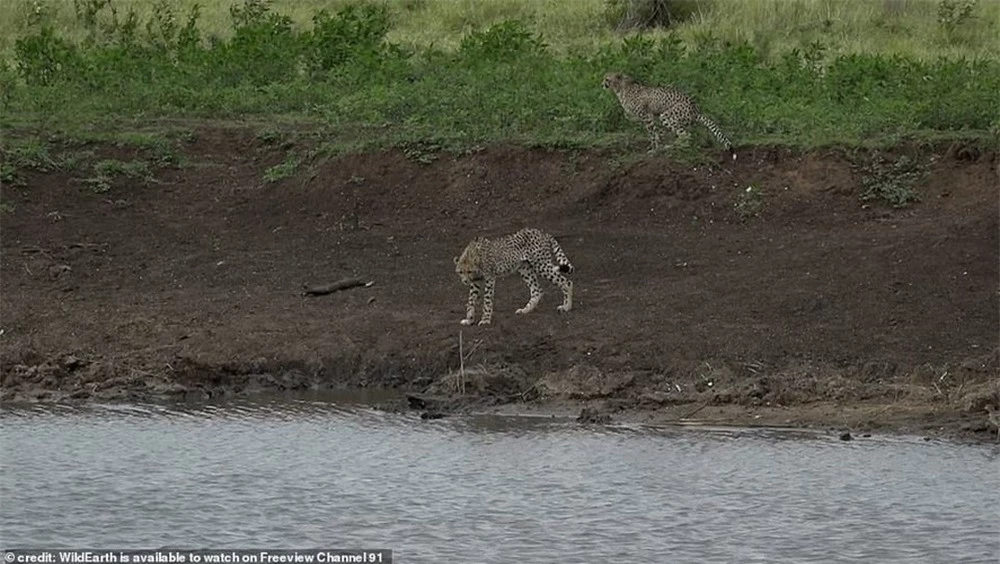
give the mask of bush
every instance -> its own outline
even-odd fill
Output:
[[[676,24],[686,21],[699,12],[700,8],[697,0],[606,0],[605,17],[617,30],[646,29],[659,27],[668,28]]]

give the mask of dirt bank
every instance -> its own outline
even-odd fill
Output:
[[[304,163],[293,176],[267,183],[263,173],[303,145],[277,147],[248,127],[200,126],[179,146],[184,166],[156,168],[153,181],[117,177],[108,192],[95,194],[81,172],[24,172],[25,187],[4,187],[3,201],[15,208],[2,214],[2,397],[3,401],[118,400],[227,397],[260,391],[371,387],[395,388],[432,399],[421,409],[592,409],[598,416],[663,422],[684,417],[730,423],[780,423],[992,436],[985,407],[1000,405],[1000,214],[997,153],[959,146],[900,148],[890,159],[903,153],[928,165],[928,173],[913,186],[922,201],[901,210],[859,199],[870,153],[819,151],[802,154],[779,148],[743,149],[735,163],[718,153],[710,163],[686,164],[661,156],[494,146],[457,155],[426,150],[393,150]],[[575,310],[565,316],[555,311],[559,294],[552,288],[532,315],[514,316],[528,295],[518,277],[499,282],[493,326],[461,328],[466,292],[453,271],[452,259],[473,236],[506,234],[533,225],[555,234],[576,266]],[[303,285],[326,283],[353,276],[375,284],[316,297],[302,296]],[[150,159],[148,152],[109,144],[86,147],[98,158]],[[456,393],[460,334],[464,353],[465,394]]]

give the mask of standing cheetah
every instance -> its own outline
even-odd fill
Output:
[[[482,315],[479,325],[490,325],[493,312],[494,285],[497,279],[518,271],[529,289],[530,299],[523,308],[516,310],[516,314],[526,314],[534,310],[543,294],[539,279],[540,275],[560,288],[564,297],[563,303],[556,308],[563,313],[572,309],[572,281],[565,275],[573,272],[574,268],[555,238],[549,234],[535,228],[525,228],[513,234],[494,239],[478,237],[467,245],[460,257],[454,258],[456,272],[464,283],[470,287],[465,317],[460,324],[471,325],[474,321],[476,304],[480,294],[480,286],[483,286],[483,298]]]
[[[642,85],[629,76],[618,73],[605,74],[602,84],[603,88],[610,89],[614,92],[626,114],[635,118],[642,122],[651,137],[652,150],[659,149],[660,137],[656,122],[658,117],[664,126],[675,133],[679,141],[689,139],[689,133],[685,128],[693,122],[699,122],[707,127],[732,155],[736,160],[736,154],[730,141],[716,124],[706,116],[702,114],[690,96],[673,87],[653,87]]]

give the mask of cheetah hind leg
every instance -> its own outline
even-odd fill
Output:
[[[643,123],[650,138],[650,148],[648,152],[652,153],[658,150],[660,147],[661,140],[660,135],[655,119],[651,117],[647,117],[643,119]]]
[[[543,274],[550,282],[559,287],[563,294],[564,298],[562,304],[555,309],[563,313],[571,311],[572,307],[573,282],[559,271],[559,267],[555,265],[548,265],[548,268],[543,270]]]
[[[675,131],[676,138],[673,146],[680,148],[685,148],[691,146],[691,133],[684,129],[679,129]]]
[[[674,136],[674,141],[670,144],[668,148],[675,148],[686,147],[690,145],[690,134],[675,118],[665,115],[661,115],[660,118],[662,123]]]
[[[564,299],[563,303],[559,306],[557,306],[557,310],[564,313],[569,312],[572,308],[572,302],[573,284],[572,280],[565,279],[566,285],[562,288],[564,295]]]
[[[542,296],[543,292],[537,274],[534,269],[527,265],[520,267],[519,271],[525,283],[529,288],[530,296],[529,300],[524,307],[516,310],[515,314],[525,314],[529,313],[535,309]]]

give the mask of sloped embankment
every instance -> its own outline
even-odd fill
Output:
[[[151,167],[150,177],[112,176],[97,194],[86,170],[23,171],[23,187],[5,187],[1,250],[4,400],[224,398],[258,391],[387,387],[422,395],[424,410],[446,412],[453,409],[592,409],[601,416],[664,422],[686,416],[726,422],[759,422],[989,432],[985,407],[998,405],[998,155],[971,147],[902,148],[884,155],[827,151],[804,153],[764,147],[743,151],[735,164],[720,154],[705,163],[684,164],[663,156],[494,146],[461,154],[391,150],[306,163],[284,179],[264,172],[285,161],[285,153],[240,127],[204,127],[177,146],[183,165]],[[514,316],[528,294],[516,277],[499,282],[493,326],[461,328],[466,293],[453,272],[452,259],[472,236],[502,234],[533,225],[556,234],[576,266],[575,310],[559,316],[557,292],[548,292],[535,314]],[[302,296],[303,285],[329,282],[354,276],[375,284],[317,297]],[[144,159],[143,150],[94,145],[94,159]],[[920,165],[911,187],[892,174],[903,155]],[[921,200],[896,210],[883,201],[910,193]],[[465,395],[456,396],[461,333]],[[866,189],[881,197],[862,201]]]

